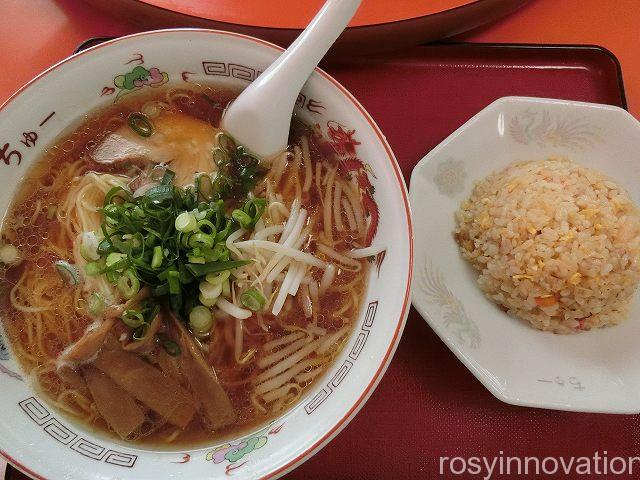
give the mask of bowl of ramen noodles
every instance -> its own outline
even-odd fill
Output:
[[[190,29],[148,32],[111,41],[66,59],[32,81],[0,108],[1,208],[3,215],[0,244],[0,454],[34,478],[157,478],[166,476],[264,478],[282,476],[321,448],[349,422],[375,388],[393,355],[407,317],[413,253],[411,221],[403,178],[384,136],[360,104],[332,78],[317,68],[300,94],[294,110],[288,148],[271,158],[258,158],[219,127],[224,108],[282,52],[280,48],[251,37],[219,31]]]

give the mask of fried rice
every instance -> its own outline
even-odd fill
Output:
[[[640,211],[626,190],[605,175],[562,158],[550,158],[545,160],[515,163],[477,183],[470,197],[462,203],[456,214],[457,225],[455,236],[463,256],[479,271],[478,284],[487,296],[509,314],[528,321],[534,328],[561,333],[570,333],[620,323],[627,315],[633,294],[640,281]]]

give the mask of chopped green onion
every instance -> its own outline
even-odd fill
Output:
[[[177,231],[185,233],[191,232],[197,229],[197,221],[193,213],[187,212],[183,212],[177,216],[175,222],[175,227]]]
[[[194,233],[188,233],[178,232],[178,242],[182,247],[189,248],[189,240],[190,236]]]
[[[102,268],[99,262],[89,262],[85,267],[85,273],[89,276],[96,276],[102,273]]]
[[[212,248],[214,244],[214,238],[210,235],[205,234],[200,232],[201,233],[196,233],[192,235],[189,239],[189,246],[193,248],[201,247],[208,248]]]
[[[213,149],[212,155],[214,163],[216,166],[220,167],[224,165],[229,161],[229,154],[222,149],[223,148],[217,147]]]
[[[123,314],[121,318],[124,323],[131,328],[137,328],[145,323],[145,319],[142,313],[138,311],[134,310],[126,310]]]
[[[122,240],[127,242],[126,246],[122,246],[125,248],[123,249],[132,250],[132,248],[139,248],[142,244],[139,234],[126,234],[122,236]]]
[[[252,219],[247,225],[242,228],[248,229],[252,229],[263,214],[266,208],[266,200],[263,198],[251,198],[244,204],[243,211]]]
[[[115,205],[113,201],[115,199],[119,199],[122,203],[128,200],[130,193],[121,186],[114,186],[109,190],[105,196],[103,204],[104,210],[111,205]],[[113,208],[109,211],[113,212]]]
[[[97,249],[97,253],[101,255],[107,254],[113,247],[113,245],[108,238],[104,238],[99,244]]]
[[[146,335],[147,332],[150,324],[144,323],[143,324],[136,328],[133,333],[132,338],[134,341],[138,341],[143,340]]]
[[[128,124],[132,130],[142,137],[150,137],[153,132],[153,126],[150,120],[147,116],[143,114],[138,112],[133,112],[128,117]]]
[[[168,283],[162,283],[153,289],[152,292],[154,296],[163,296],[168,294],[169,292],[169,288]]]
[[[233,138],[229,135],[221,131],[216,136],[216,142],[220,148],[225,152],[230,153],[235,151],[237,147],[235,142]]]
[[[199,290],[204,298],[210,301],[216,299],[221,295],[222,291],[222,287],[220,284],[214,285],[206,281],[202,281],[199,286]]]
[[[117,284],[119,289],[123,295],[127,299],[131,299],[139,292],[140,288],[140,284],[139,280],[131,269],[127,269],[124,273],[118,280]]]
[[[163,257],[163,251],[161,246],[155,246],[153,250],[153,255],[151,263],[151,268],[156,269],[160,267],[162,263]]]
[[[166,169],[163,175],[163,177],[161,181],[161,185],[170,185],[175,177],[175,172],[171,171],[173,170]]]
[[[87,262],[99,260],[100,256],[97,251],[99,243],[97,237],[94,232],[85,232],[82,234],[81,241],[80,254]]]
[[[210,176],[206,174],[201,174],[196,177],[196,189],[200,200],[210,201],[213,197],[213,184]]]
[[[230,276],[230,272],[229,270],[225,270],[217,273],[213,273],[206,275],[206,281],[211,284],[214,285],[220,285],[227,280]]]
[[[232,213],[232,218],[238,222],[240,226],[244,229],[248,229],[251,227],[252,219],[247,213],[239,209],[235,209]]]
[[[224,242],[230,234],[234,229],[233,224],[235,222],[229,221],[228,221],[224,229],[220,231],[216,234],[216,243],[220,242]]]
[[[191,311],[189,315],[189,325],[192,331],[195,333],[203,334],[209,332],[209,331],[213,325],[214,318],[210,310],[204,306],[195,306]]]
[[[169,355],[174,356],[179,356],[181,353],[181,349],[179,345],[175,342],[169,339],[164,335],[160,334],[158,337],[162,346]]]
[[[79,282],[79,273],[77,267],[64,260],[57,260],[55,263],[56,270],[60,275],[68,284],[73,285],[77,285]]]
[[[217,297],[210,299],[205,298],[201,293],[198,298],[201,304],[207,307],[213,307],[216,303],[219,297]]]
[[[181,292],[177,294],[170,294],[169,297],[169,303],[170,307],[174,312],[178,312],[182,311],[183,305],[184,304],[183,299],[182,293]]]
[[[207,262],[206,261],[205,257],[201,256],[195,256],[187,255],[187,258],[190,263],[195,264],[204,264]]]
[[[216,233],[217,233],[215,225],[211,222],[210,221],[205,219],[202,219],[197,222],[198,229],[202,232],[206,234],[211,235],[215,237]]]
[[[227,280],[224,281],[222,285],[222,296],[226,298],[230,298],[231,296],[230,282],[228,278]]]
[[[96,316],[101,315],[104,310],[106,303],[102,297],[99,293],[93,293],[88,300],[88,310],[91,315]]]
[[[106,265],[107,267],[111,267],[117,264],[126,258],[127,256],[126,254],[115,252],[108,254],[106,258]]]
[[[120,275],[117,272],[113,271],[107,270],[105,274],[106,277],[108,281],[112,283],[116,283]]]
[[[169,293],[173,295],[177,295],[181,293],[181,290],[179,276],[179,272],[174,270],[167,272],[167,280],[169,287]]]
[[[227,259],[224,260],[225,262],[228,258],[228,254],[228,250],[224,242],[219,242],[214,245],[213,249],[208,252],[207,257],[207,262],[213,262],[222,259],[226,255],[227,255]]]
[[[253,198],[237,203],[246,197],[266,170],[260,167],[260,161],[238,146],[230,136],[223,134],[216,137],[217,146],[215,154],[219,167],[216,175],[200,174],[196,177],[195,185],[184,188],[174,184],[176,174],[165,167],[158,168],[153,179],[159,183],[140,196],[134,197],[128,189],[116,185],[107,192],[100,212],[102,216],[101,230],[85,234],[81,252],[87,260],[86,275],[100,275],[113,284],[128,298],[134,296],[143,285],[150,287],[154,300],[169,305],[173,312],[183,318],[188,316],[194,306],[213,305],[220,294],[230,297],[230,270],[246,265],[251,261],[232,261],[230,252],[225,243],[228,237],[241,226],[252,228],[265,210],[266,200]],[[131,122],[143,128],[143,133],[151,133],[154,125],[138,114],[130,117]],[[145,324],[152,323],[147,312],[149,306],[140,311]],[[196,289],[207,275],[212,281],[203,286],[204,294]],[[130,328],[139,329],[135,335],[142,336],[146,331],[138,325]],[[234,216],[228,208],[234,204],[238,206]],[[134,315],[128,323],[139,323],[139,318]]]
[[[261,310],[264,306],[266,302],[264,295],[255,288],[250,288],[252,289],[247,290],[241,294],[240,299],[241,303],[247,308],[255,312]]]
[[[194,276],[199,277],[204,276],[210,273],[213,273],[240,267],[251,263],[251,260],[237,260],[233,261],[215,262],[210,262],[203,265],[188,264],[186,267]]]
[[[172,185],[158,185],[150,189],[144,194],[143,199],[151,203],[155,207],[171,200],[173,200],[174,195],[174,191]]]

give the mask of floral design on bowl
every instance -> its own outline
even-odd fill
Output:
[[[551,115],[547,110],[537,110],[526,109],[521,113],[514,116],[509,123],[509,134],[514,141],[524,145],[535,144],[539,146],[562,147],[575,150],[588,147],[601,140],[597,128],[582,117],[566,118]]]
[[[447,286],[440,270],[433,266],[432,260],[428,260],[424,263],[423,274],[417,280],[417,286],[429,303],[439,307],[444,327],[450,332],[459,343],[470,348],[477,348],[481,342],[480,332],[477,326],[468,316],[463,305]]]
[[[123,74],[116,75],[113,79],[113,86],[106,86],[102,88],[100,96],[111,95],[117,91],[114,103],[124,96],[137,91],[145,87],[157,88],[165,84],[169,81],[169,76],[167,72],[163,72],[157,67],[151,67],[147,69],[143,66],[144,62],[144,55],[141,53],[135,53],[129,61],[125,62],[125,65],[133,64],[137,65],[132,70]]]
[[[284,426],[283,423],[274,427],[272,423],[260,431],[238,441],[233,442],[221,445],[210,451],[205,455],[205,460],[211,461],[215,464],[219,464],[224,462],[228,462],[225,472],[228,476],[231,471],[235,470],[244,466],[248,461],[245,457],[266,445],[271,435],[278,435]],[[244,459],[244,462],[238,463],[237,462]]]
[[[452,197],[462,192],[464,188],[465,180],[467,176],[465,169],[464,162],[449,157],[448,159],[439,164],[437,168],[437,172],[433,178],[434,182],[441,194]]]

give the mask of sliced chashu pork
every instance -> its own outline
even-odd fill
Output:
[[[154,132],[148,137],[142,137],[126,125],[107,135],[90,155],[95,162],[108,164],[126,161],[160,164],[169,164],[171,170],[176,173],[175,184],[183,186],[194,183],[194,174],[200,172],[211,173],[217,169],[212,159],[212,151],[216,143],[215,137],[220,130],[201,120],[181,113],[163,112],[151,120]]]
[[[201,420],[206,427],[214,431],[233,423],[236,419],[236,414],[228,396],[219,382],[213,367],[207,363],[202,353],[191,335],[180,321],[174,315],[169,313],[168,329],[181,348],[181,354],[178,361],[182,373],[186,378],[199,410]]]
[[[166,375],[137,354],[118,350],[103,349],[92,365],[104,373],[113,381],[133,397],[148,407],[170,423],[183,429],[189,424],[195,413],[196,409],[191,395],[181,387],[177,380]]]
[[[66,367],[75,368],[79,365],[89,361],[98,354],[114,325],[116,318],[120,316],[127,309],[148,297],[150,293],[149,287],[143,287],[135,296],[123,304],[110,306],[105,309],[102,321],[98,320],[89,326],[85,331],[80,339],[66,348],[60,355],[58,359],[58,364],[59,368]],[[153,328],[148,329],[155,335],[160,325],[159,323],[152,323]],[[131,350],[135,350],[135,347],[130,347]]]
[[[89,361],[98,354],[106,338],[114,324],[114,318],[107,318],[100,322],[96,322],[87,328],[84,334],[78,341],[71,345],[62,352],[58,360],[60,365],[79,364]]]
[[[126,439],[131,437],[134,433],[138,431],[145,421],[145,414],[131,395],[107,376],[106,374],[91,366],[85,366],[82,370],[87,386],[94,400],[99,413],[108,424],[121,438]]]

